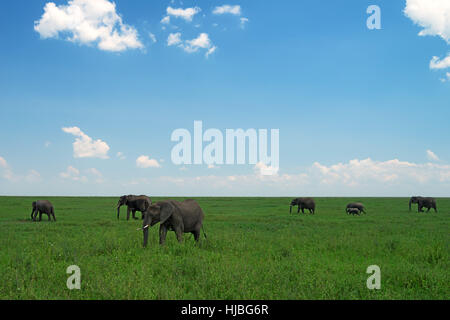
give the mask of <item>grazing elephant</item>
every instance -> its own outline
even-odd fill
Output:
[[[358,215],[360,215],[361,211],[357,208],[347,208],[347,214]]]
[[[165,243],[166,235],[168,230],[174,231],[179,242],[182,242],[182,233],[193,233],[196,242],[199,242],[201,228],[206,239],[206,234],[203,228],[204,213],[198,204],[195,200],[186,200],[182,202],[171,200],[166,201],[161,201],[147,207],[142,227],[144,240],[143,241],[143,246],[147,247],[149,228],[160,221],[160,228],[159,233],[161,246]]]
[[[354,203],[349,203],[346,208],[346,212],[349,213],[349,210],[352,209],[356,209],[360,212],[359,213],[363,212],[362,213],[366,214],[364,205],[362,203],[356,202]]]
[[[33,202],[32,205],[31,219],[36,222],[36,218],[39,213],[39,221],[43,220],[42,219],[42,213],[44,213],[48,215],[48,220],[50,221],[52,216],[55,222],[56,220],[54,212],[54,208],[52,204],[47,200],[39,200]]]
[[[411,211],[411,204],[413,203],[417,203],[418,205],[418,212],[425,212],[421,209],[424,208],[424,207],[428,209],[427,211],[428,213],[432,207],[437,213],[436,201],[435,199],[431,197],[428,197],[412,196],[409,202],[409,211]]]
[[[144,219],[144,213],[146,206],[146,204],[151,205],[151,200],[148,196],[142,195],[138,196],[134,195],[129,195],[125,196],[125,195],[120,197],[117,206],[117,219],[119,219],[120,209],[121,205],[127,205],[127,220],[129,220],[130,216],[130,212],[131,210],[133,219],[138,219],[135,215],[136,211],[140,211],[142,214],[142,219]]]
[[[297,205],[298,207],[297,214],[301,210],[304,215],[304,209],[308,209],[310,213],[314,214],[315,212],[315,202],[313,198],[296,198],[292,200],[290,206],[290,214],[292,211],[292,207]]]

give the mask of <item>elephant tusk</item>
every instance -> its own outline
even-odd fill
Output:
[[[141,228],[136,229],[137,231],[144,230],[150,227],[148,226],[150,225],[147,225]]]

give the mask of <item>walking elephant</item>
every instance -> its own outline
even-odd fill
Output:
[[[352,209],[357,209],[359,211],[359,215],[362,211],[362,213],[366,214],[364,205],[362,203],[358,202],[353,202],[355,203],[349,203],[346,208],[346,212],[349,213],[349,210]]]
[[[290,213],[292,213],[292,207],[294,206],[298,206],[297,214],[298,213],[300,212],[300,209],[304,215],[304,209],[308,209],[311,214],[314,214],[315,212],[315,202],[313,198],[296,198],[292,200],[290,206]]]
[[[39,213],[39,221],[43,220],[42,219],[42,215],[43,213],[48,215],[48,220],[51,221],[52,216],[55,222],[56,220],[54,212],[54,208],[50,201],[46,200],[39,200],[33,202],[32,205],[31,219],[36,222],[36,218]]]
[[[418,205],[418,212],[425,212],[422,210],[424,207],[428,209],[427,211],[428,213],[432,207],[437,213],[436,201],[434,198],[430,197],[413,196],[413,197],[410,198],[409,205],[409,211],[411,211],[411,204],[413,203],[417,203]]]
[[[164,245],[166,237],[167,231],[175,231],[178,242],[182,242],[182,233],[193,233],[196,242],[198,242],[200,237],[200,230],[202,230],[206,239],[206,234],[203,228],[203,224],[204,214],[201,208],[196,201],[191,199],[180,202],[172,200],[160,201],[147,207],[143,223],[143,246],[147,247],[149,228],[159,222],[160,226],[159,234],[160,240],[160,245]]]
[[[148,196],[142,195],[138,196],[134,195],[125,195],[120,197],[117,206],[117,219],[119,219],[120,211],[120,207],[126,204],[127,208],[127,220],[129,220],[130,216],[130,212],[131,210],[133,219],[138,219],[135,215],[136,211],[140,211],[142,215],[142,219],[144,219],[144,214],[145,208],[152,204],[151,200]]]

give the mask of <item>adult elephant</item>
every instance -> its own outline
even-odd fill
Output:
[[[356,209],[360,212],[359,213],[363,212],[362,213],[366,214],[364,205],[362,203],[358,202],[353,202],[355,203],[349,203],[346,208],[346,211],[348,214],[350,210],[352,209]]]
[[[300,212],[300,209],[304,215],[304,209],[308,209],[310,213],[314,214],[315,212],[315,202],[313,198],[296,198],[292,200],[290,206],[290,213],[292,213],[292,207],[294,206],[298,206],[297,214],[298,213]]]
[[[422,210],[424,207],[428,209],[427,211],[428,213],[432,207],[437,213],[436,201],[434,198],[430,197],[413,196],[413,197],[410,198],[409,205],[409,211],[411,211],[411,204],[413,203],[417,203],[418,205],[418,212],[425,212]]]
[[[42,215],[43,213],[48,215],[48,220],[50,221],[52,216],[55,222],[56,220],[54,212],[54,208],[50,201],[46,200],[37,200],[32,203],[32,206],[31,219],[36,222],[36,218],[39,213],[39,221],[43,220],[42,219]]]
[[[198,242],[200,237],[200,230],[202,230],[206,239],[206,234],[203,228],[203,224],[204,214],[201,208],[195,200],[190,199],[182,202],[172,200],[160,201],[149,206],[145,212],[142,230],[143,230],[143,246],[147,247],[149,228],[159,222],[160,226],[159,234],[160,238],[160,245],[163,245],[165,242],[167,231],[175,231],[178,242],[182,242],[182,233],[193,233],[196,242]]]
[[[120,211],[120,207],[124,205],[128,206],[127,207],[127,220],[129,220],[130,216],[130,212],[132,212],[132,215],[133,219],[138,219],[135,215],[136,211],[140,211],[142,214],[142,219],[144,219],[144,214],[145,208],[152,204],[151,200],[148,196],[142,195],[138,196],[134,195],[125,195],[120,197],[117,206],[117,219],[119,219]]]

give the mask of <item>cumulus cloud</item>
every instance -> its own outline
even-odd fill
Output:
[[[207,57],[216,51],[217,47],[213,45],[207,33],[200,33],[198,37],[191,40],[181,40],[181,33],[172,33],[168,35],[167,44],[169,46],[173,46],[175,45],[181,48],[188,53],[193,53],[198,51],[201,49],[205,50],[205,57]]]
[[[405,15],[411,19],[416,24],[423,28],[419,33],[419,36],[437,36],[443,39],[448,44],[450,44],[450,1],[446,0],[407,0],[405,9],[404,10]],[[450,67],[450,53],[445,58],[441,59],[437,56],[433,56],[429,65],[431,69],[445,69]]]
[[[85,176],[80,176],[80,171],[76,168],[72,166],[68,166],[66,170],[66,171],[60,173],[59,175],[61,178],[76,181],[87,182],[87,177]]]
[[[405,9],[404,10],[405,15],[409,17],[416,24],[423,28],[419,33],[420,36],[438,36],[445,40],[448,43],[450,43],[450,1],[446,0],[407,0]]]
[[[170,16],[177,18],[180,18],[188,22],[192,21],[194,16],[202,10],[198,7],[186,8],[187,9],[177,8],[173,8],[169,6],[166,10],[167,16],[163,18],[162,23],[169,23],[170,21]]]
[[[436,56],[433,56],[430,62],[430,69],[445,69],[450,67],[450,53],[448,56],[442,59],[438,59],[440,58]]]
[[[438,156],[432,151],[431,150],[427,150],[426,152],[427,154],[427,158],[432,161],[438,161],[440,160]]]
[[[238,5],[223,5],[221,6],[216,6],[213,10],[213,14],[220,15],[224,14],[241,15],[241,7]]]
[[[153,159],[151,159],[147,156],[141,155],[141,156],[137,158],[136,163],[137,167],[142,168],[148,168],[150,167],[157,168],[161,167],[157,160]]]
[[[268,176],[273,175],[277,175],[279,170],[279,168],[276,168],[272,166],[268,166],[262,162],[258,162],[254,167],[255,172],[260,175]]]
[[[74,135],[76,138],[73,144],[73,150],[75,158],[96,158],[107,159],[108,155],[107,154],[110,148],[107,143],[99,139],[94,140],[83,132],[77,127],[65,127],[61,129],[67,133]]]
[[[181,33],[170,33],[167,40],[167,45],[170,46],[176,45],[181,43]]]
[[[116,11],[116,4],[107,0],[71,0],[65,5],[57,5],[52,2],[48,2],[44,7],[44,13],[39,21],[35,21],[34,30],[39,33],[42,39],[63,37],[69,41],[86,45],[96,44],[100,50],[118,52],[130,49],[134,49],[143,48],[143,44],[139,41],[136,29],[131,26],[124,24],[121,17]]]
[[[413,163],[396,159],[385,161],[376,161],[369,158],[362,160],[355,159],[345,163],[340,163],[329,166],[323,165],[317,162],[313,164],[310,175],[319,179],[322,184],[343,184],[349,186],[354,186],[377,183],[381,183],[380,186],[385,183],[423,183],[431,181],[450,182],[450,165],[442,165],[430,163],[420,164]]]

